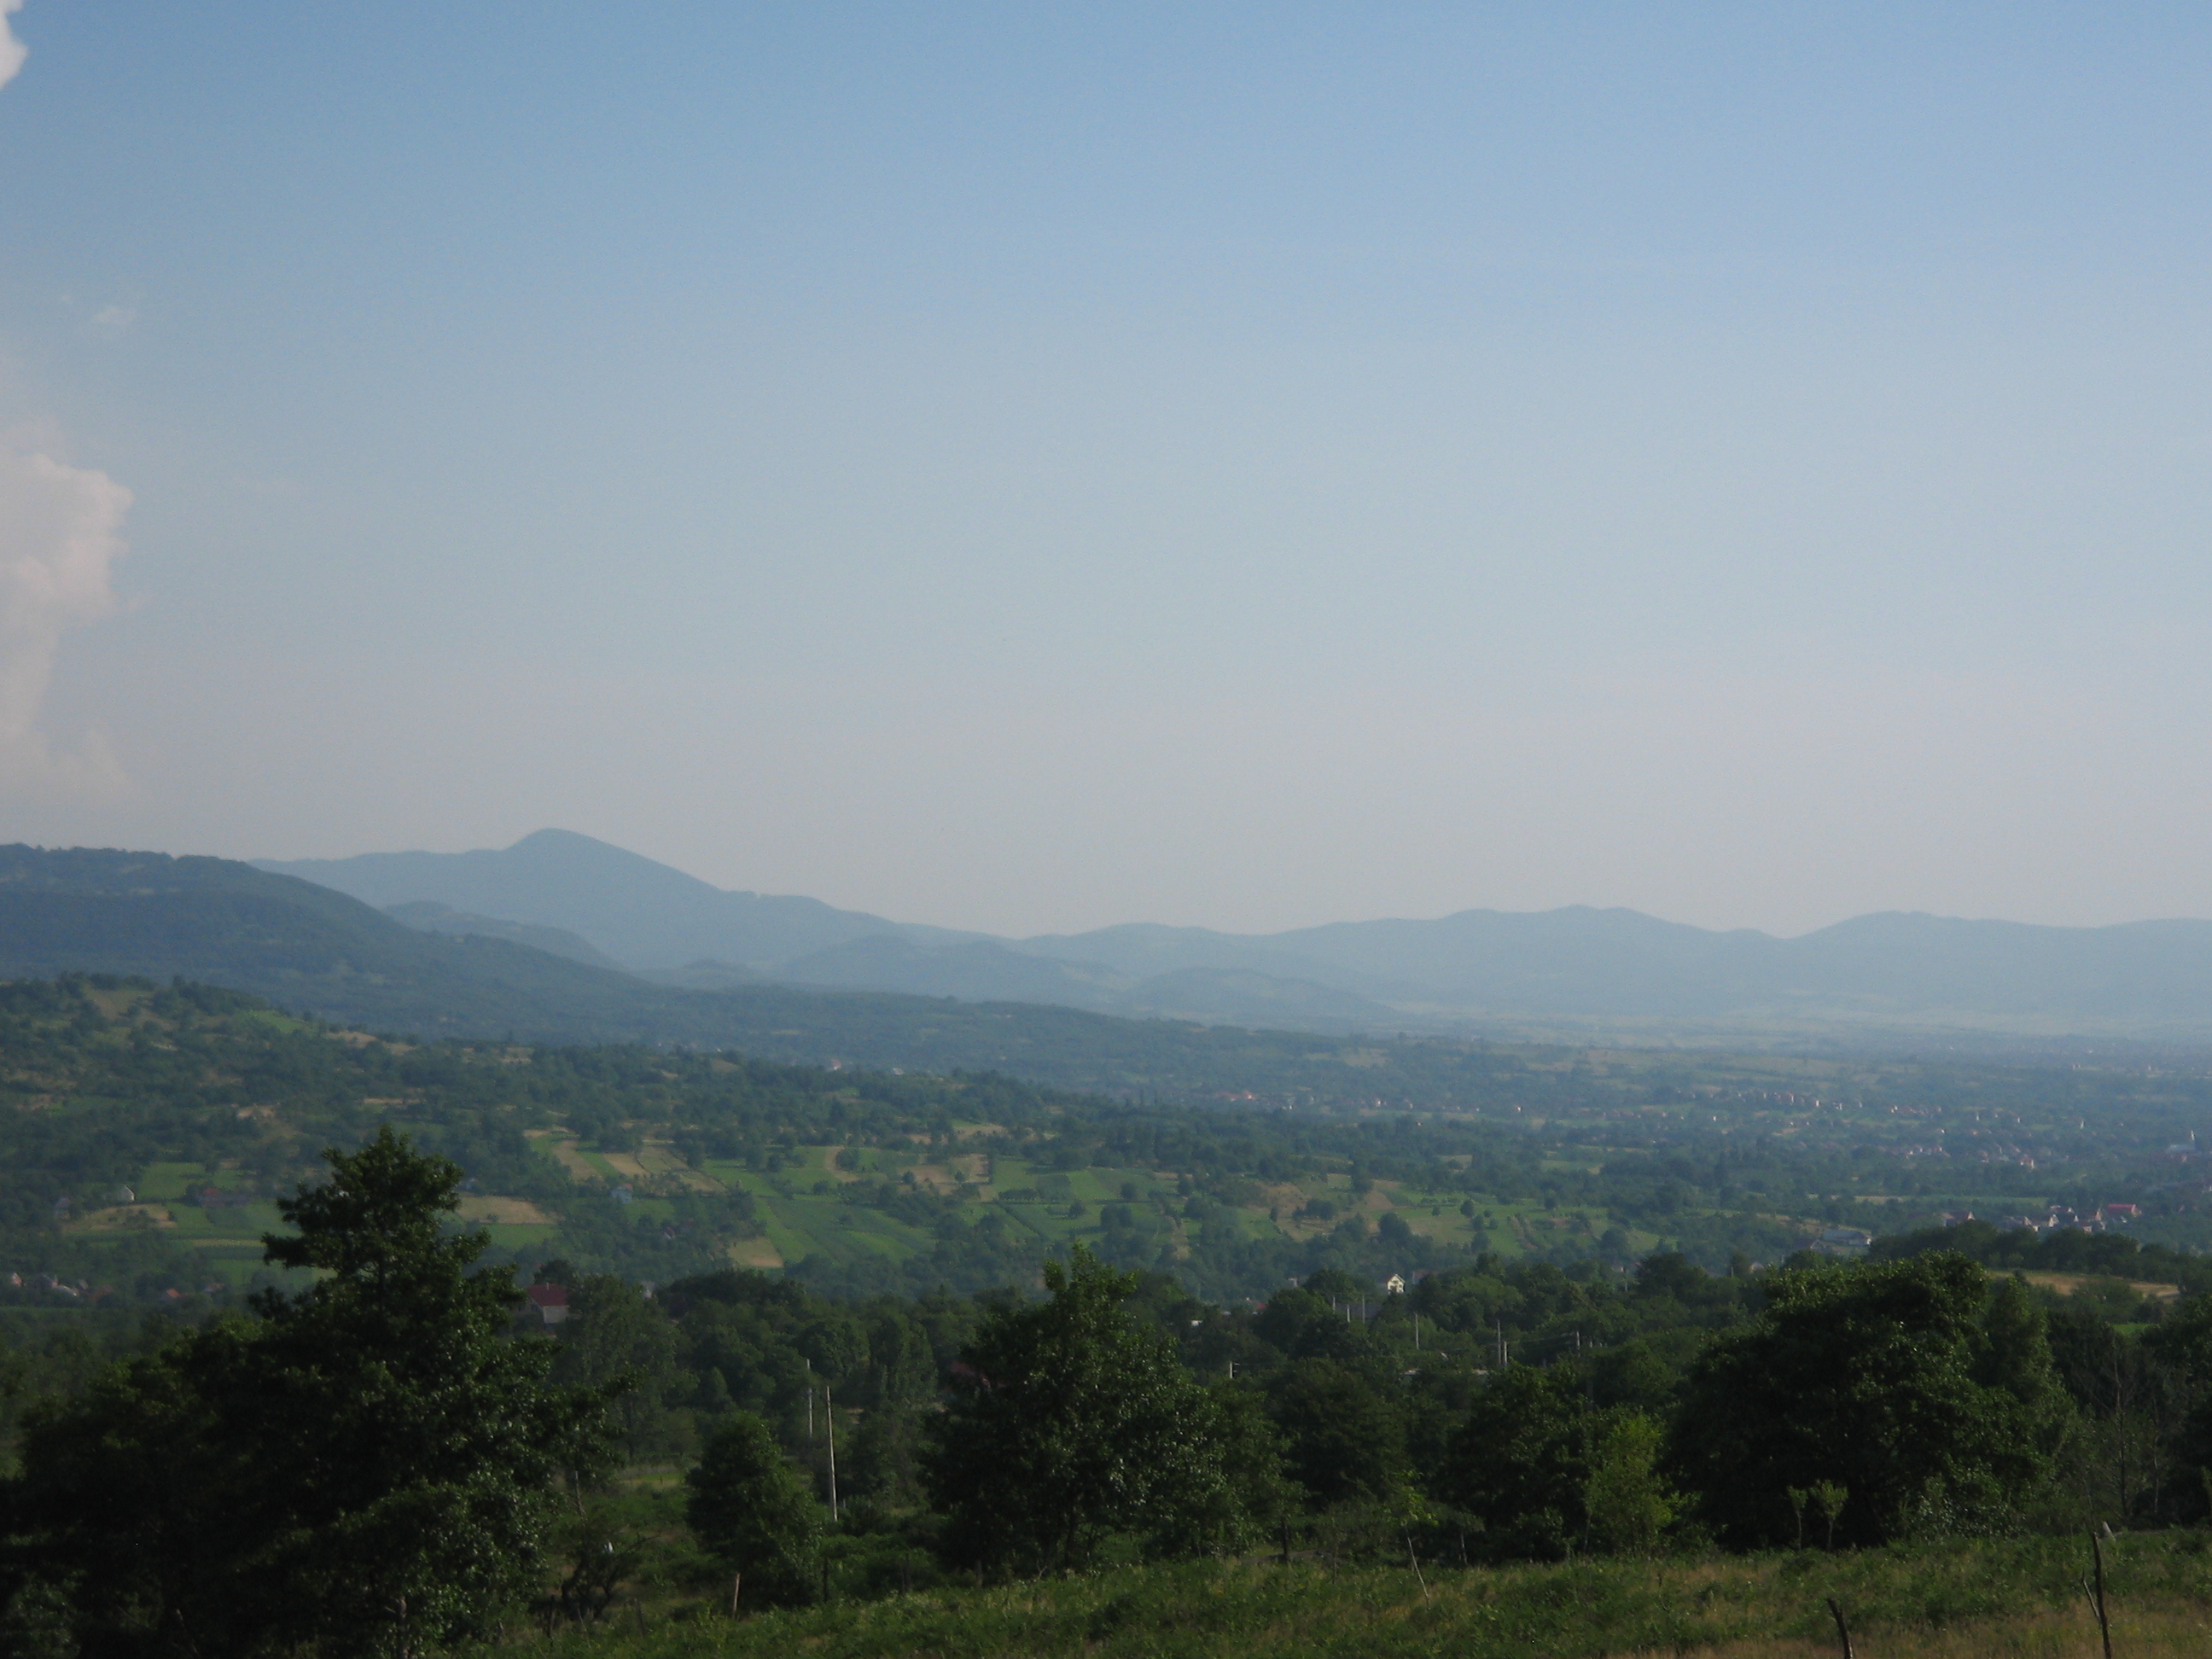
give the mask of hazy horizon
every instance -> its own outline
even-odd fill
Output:
[[[497,846],[559,823],[730,887],[1019,938],[1144,920],[1255,933],[1340,921],[1588,904],[1788,937],[1883,909],[2071,925],[2212,915],[2212,325],[2203,296],[2212,18],[2183,7],[1640,9],[1135,6],[1098,15],[1006,7],[226,9],[0,0],[0,147],[12,185],[0,249],[0,839],[283,859]]]
[[[1460,910],[1426,915],[1351,915],[1326,917],[1317,921],[1291,924],[1288,928],[1263,930],[1267,933],[1296,931],[1302,928],[1377,921],[1435,921],[1472,911],[1488,911],[1504,914],[1540,915],[1562,908],[1634,909],[1634,907],[1605,907],[1583,906],[1571,902],[1563,906],[1546,907],[1544,910],[1513,910],[1507,907],[1488,906],[1462,907]],[[1753,929],[1782,939],[1797,939],[1843,923],[1879,915],[1933,915],[1942,920],[1974,921],[2011,922],[2020,920],[2013,917],[1961,917],[1947,915],[1939,912],[1911,912],[1889,910],[1852,913],[1790,933],[1773,933],[1771,930]],[[1048,931],[1041,933],[996,935],[1002,938],[1015,939],[1074,935],[1115,927],[1146,926],[1186,928],[1201,926],[1159,917],[1130,916],[1097,923],[1090,927]],[[404,855],[432,852],[433,855],[456,856],[469,853],[494,853],[509,850],[515,843],[509,843],[508,847],[435,849],[416,848],[373,849],[363,854],[338,855],[338,862],[353,856],[376,856],[379,853]],[[902,915],[883,912],[884,920],[902,924],[918,924],[969,932],[987,932],[954,917]],[[759,893],[765,896],[787,896],[819,899],[842,910],[865,911],[865,907],[846,904],[818,893],[768,893],[765,890],[726,887],[718,883],[708,882],[720,890]],[[2211,918],[2170,916],[2130,918],[2116,924],[2072,924],[2089,927],[2127,924],[2133,921],[2204,921]],[[246,861],[270,865],[289,865],[315,861],[311,860],[297,860],[270,856],[258,856]],[[1637,911],[1653,920],[1674,923],[1681,919]],[[671,864],[670,868],[679,868],[679,872],[702,880],[708,879]],[[544,828],[558,831],[559,826],[547,826]],[[626,853],[635,849],[621,848]]]

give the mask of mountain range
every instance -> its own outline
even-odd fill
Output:
[[[2179,919],[2076,929],[1900,913],[1872,914],[1790,939],[1752,930],[1710,931],[1623,909],[1575,907],[1529,914],[1475,909],[1435,920],[1351,921],[1260,936],[1136,923],[1075,934],[1009,939],[896,921],[808,898],[725,890],[653,860],[578,834],[546,829],[499,851],[377,854],[333,860],[263,861],[256,867],[347,893],[416,928],[507,940],[674,988],[714,990],[767,984],[1063,1006],[1092,1012],[1340,1033],[1363,1030],[1712,1040],[1810,1030],[1944,1030],[2197,1042],[2212,1036],[2212,922]]]
[[[582,837],[553,835],[460,865],[478,884],[408,897],[455,864],[418,860],[382,907],[304,878],[226,860],[110,850],[0,847],[0,980],[80,972],[203,980],[337,1023],[405,1035],[550,1042],[633,1042],[745,1052],[769,1060],[939,1072],[1001,1072],[1066,1089],[1160,1101],[1264,1100],[1281,1106],[1463,1108],[1536,1098],[1559,1051],[1516,1049],[1513,1037],[2072,1060],[2202,1063],[2210,927],[2189,922],[2079,931],[1875,916],[1796,941],[1678,927],[1626,912],[1476,913],[1431,923],[1379,922],[1258,939],[1141,926],[1061,939],[1001,940],[900,925],[809,902],[730,895]],[[717,952],[670,969],[637,969],[658,928]],[[601,864],[632,880],[627,904],[591,882]],[[1513,1015],[1458,1013],[1487,994]],[[533,890],[514,872],[534,860],[549,884]],[[489,864],[507,885],[493,888],[473,873]]]
[[[596,948],[567,932],[461,912],[436,901],[402,901],[398,916],[329,888],[227,860],[149,853],[0,846],[0,980],[76,973],[194,980],[254,994],[285,1010],[400,1036],[564,1043],[632,1042],[735,1050],[773,1060],[943,1073],[999,1071],[1070,1090],[1182,1101],[1253,1097],[1356,1106],[1382,1094],[1447,1103],[1477,1097],[1497,1067],[1479,1045],[1355,1039],[1121,1018],[1050,1005],[970,1001],[749,982],[711,989],[663,985],[588,959]]]
[[[768,983],[1067,1006],[1103,1012],[1336,1031],[1402,1024],[1395,1008],[1341,984],[1236,962],[1172,961],[1146,967],[1142,945],[1109,945],[1094,957],[1076,941],[1008,940],[842,910],[812,898],[727,891],[653,860],[580,835],[549,829],[505,848],[456,854],[372,854],[339,860],[258,861],[255,867],[343,891],[414,927],[511,939],[579,960],[617,966],[656,983],[698,990]]]

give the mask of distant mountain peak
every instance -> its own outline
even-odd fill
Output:
[[[342,860],[257,860],[257,868],[319,883],[382,908],[431,901],[469,915],[571,933],[632,970],[662,970],[708,957],[759,969],[869,935],[896,933],[896,925],[878,916],[841,910],[812,898],[729,891],[643,855],[571,830],[546,827],[505,848],[450,854],[416,852],[362,854]]]

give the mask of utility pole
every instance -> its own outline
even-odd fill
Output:
[[[837,1521],[839,1510],[835,1449],[834,1419],[829,1385],[825,1383],[823,1393],[824,1416],[827,1432],[829,1491],[833,1524]]]

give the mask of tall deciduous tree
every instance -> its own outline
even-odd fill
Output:
[[[568,1318],[561,1328],[559,1356],[553,1374],[556,1382],[604,1390],[613,1395],[613,1412],[625,1457],[632,1462],[684,1449],[684,1422],[667,1408],[666,1396],[678,1380],[676,1328],[636,1285],[616,1276],[593,1275],[583,1278],[571,1291]]]
[[[1406,1446],[1406,1425],[1400,1404],[1364,1370],[1325,1359],[1309,1359],[1283,1369],[1270,1380],[1270,1410],[1284,1440],[1288,1470],[1317,1508],[1351,1503],[1389,1504],[1400,1498],[1410,1476]]]
[[[1566,1370],[1549,1371],[1516,1364],[1509,1366],[1475,1396],[1468,1418],[1449,1443],[1437,1484],[1449,1500],[1483,1519],[1480,1549],[1495,1558],[1557,1559],[1583,1536],[1586,1528],[1585,1498],[1593,1440],[1607,1425],[1589,1411],[1577,1378]]]
[[[1707,1521],[1724,1541],[1744,1546],[1789,1542],[1796,1534],[1790,1493],[1832,1482],[1850,1493],[1834,1530],[1838,1542],[1869,1545],[1918,1531],[1974,1530],[2005,1524],[2045,1476],[2064,1416],[2037,1308],[2015,1287],[2001,1286],[1993,1298],[1981,1267],[1961,1255],[1937,1253],[1893,1263],[1778,1273],[1766,1283],[1767,1310],[1752,1325],[1717,1340],[1694,1369],[1677,1427],[1674,1456]]]
[[[329,1656],[410,1653],[485,1632],[500,1605],[531,1584],[539,1557],[547,1492],[564,1474],[586,1474],[604,1461],[607,1434],[603,1397],[549,1385],[553,1344],[507,1334],[514,1294],[505,1274],[469,1271],[485,1243],[479,1234],[447,1232],[461,1171],[445,1159],[419,1155],[388,1127],[356,1153],[327,1152],[331,1178],[279,1206],[297,1235],[264,1238],[267,1260],[319,1275],[305,1291],[257,1297],[254,1318],[226,1321],[112,1369],[80,1397],[41,1411],[26,1428],[20,1475],[5,1492],[6,1531],[21,1541],[12,1565],[27,1580],[69,1589],[77,1631],[91,1650],[250,1656],[310,1647]]]
[[[951,1404],[923,1462],[927,1482],[938,1504],[947,1512],[946,1548],[957,1559],[1002,1570],[1039,1571],[1084,1565],[1115,1533],[1160,1531],[1185,1514],[1218,1509],[1224,1486],[1224,1446],[1213,1403],[1183,1369],[1164,1336],[1127,1318],[1122,1304],[1136,1286],[1136,1275],[1111,1272],[1079,1245],[1067,1266],[1046,1264],[1047,1301],[997,1310],[962,1353]]]
[[[1595,1442],[1582,1496],[1592,1546],[1599,1550],[1648,1555],[1656,1549],[1676,1510],[1676,1504],[1658,1468],[1664,1441],[1661,1426],[1640,1412],[1621,1413]],[[1840,1514],[1840,1499],[1830,1505],[1834,1514]]]
[[[809,1600],[820,1542],[822,1517],[805,1477],[780,1448],[767,1425],[753,1413],[732,1413],[705,1446],[701,1462],[687,1476],[686,1521],[702,1544],[742,1579],[740,1605],[787,1605]]]

